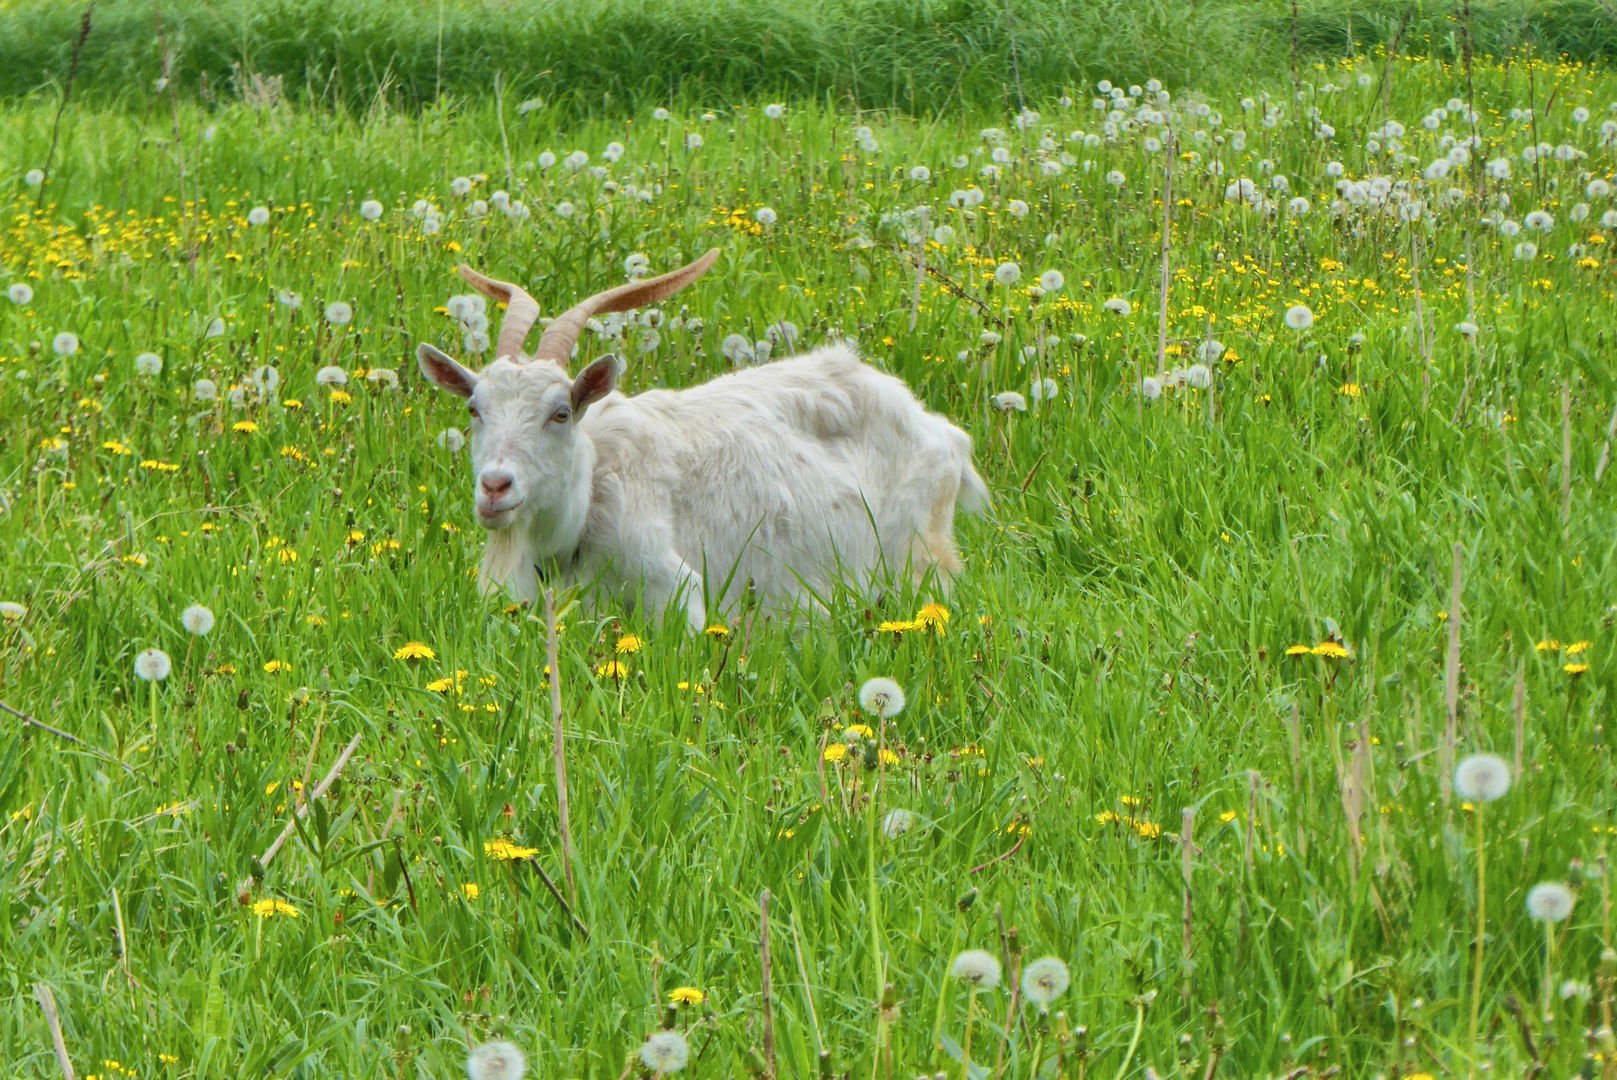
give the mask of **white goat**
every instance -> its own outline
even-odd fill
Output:
[[[925,409],[901,381],[862,362],[851,347],[841,343],[721,376],[694,388],[623,395],[614,389],[622,368],[616,356],[598,358],[571,379],[566,368],[580,332],[593,315],[645,306],[670,296],[706,272],[719,255],[717,248],[679,271],[596,294],[550,322],[531,357],[521,349],[540,312],[526,291],[461,266],[461,275],[487,295],[508,304],[492,364],[476,374],[429,344],[418,347],[419,368],[433,383],[469,400],[477,519],[489,533],[478,582],[485,592],[504,588],[521,601],[537,599],[540,569],[555,565],[569,581],[600,582],[622,592],[641,586],[656,615],[678,603],[694,631],[706,626],[709,602],[720,610],[750,582],[764,602],[776,607],[824,590],[840,577],[869,586],[885,573],[936,574],[944,579],[960,568],[952,536],[955,509],[973,512],[986,505],[988,492],[971,462],[971,440],[959,427]]]

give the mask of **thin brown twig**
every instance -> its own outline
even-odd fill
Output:
[[[0,700],[0,710],[22,721],[24,725],[36,728],[65,741],[100,759],[117,765],[130,775],[153,783],[147,778],[142,776],[130,766],[108,752],[92,745],[78,737],[42,721]]]
[[[271,861],[307,814],[313,802],[324,796],[340,775],[347,762],[361,741],[362,736],[356,734],[339,755],[327,774],[305,798],[301,805],[297,806],[294,813],[281,832],[257,861],[258,869],[267,869]],[[250,877],[241,882],[237,891],[239,903],[247,904],[254,878]]]
[[[588,941],[590,937],[589,929],[576,914],[555,884],[536,859],[532,858],[526,860],[581,935]]]
[[[771,1080],[776,1076],[775,1044],[772,1011],[772,977],[770,951],[769,918],[770,892],[767,888],[762,891],[760,898],[760,942],[762,1037],[762,1052],[765,1070],[763,1075]]]
[[[972,868],[969,873],[974,874],[994,864],[1010,858],[1024,845],[1026,834],[1019,836],[1010,849]]]
[[[986,318],[1002,329],[1008,325],[984,301],[972,294],[956,282],[940,269],[925,262],[924,257],[906,252],[906,258],[917,270],[938,280],[949,293],[972,304]]]

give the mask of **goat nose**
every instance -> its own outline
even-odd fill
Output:
[[[480,484],[485,494],[492,499],[497,499],[510,491],[513,483],[513,476],[508,472],[497,470],[490,470],[482,473],[480,477]]]

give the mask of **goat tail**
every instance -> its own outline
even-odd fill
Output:
[[[971,462],[967,460],[963,464],[956,504],[960,511],[969,514],[980,514],[987,510],[991,500],[989,491],[985,483]]]

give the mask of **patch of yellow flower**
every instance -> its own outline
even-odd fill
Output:
[[[706,997],[705,991],[695,987],[684,986],[673,989],[669,994],[669,1000],[672,1005],[685,1005],[694,1006],[704,1004]]]
[[[294,918],[301,917],[302,913],[297,907],[285,901],[275,898],[266,898],[255,902],[252,906],[253,912],[261,918],[265,918],[282,915]]]
[[[486,856],[497,861],[520,861],[534,857],[539,853],[537,848],[522,847],[505,838],[498,838],[485,842],[484,851]]]
[[[436,658],[436,653],[430,646],[418,641],[410,641],[399,647],[394,653],[394,659],[404,661],[423,660],[431,660]]]

